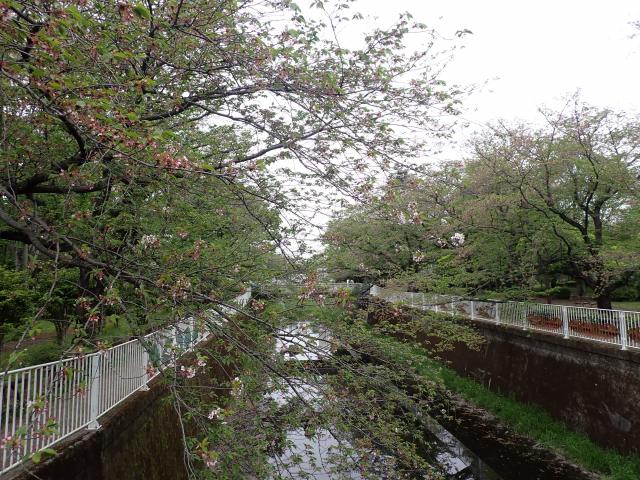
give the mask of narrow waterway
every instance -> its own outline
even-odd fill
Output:
[[[274,479],[286,478],[297,479],[309,478],[321,480],[348,479],[359,479],[364,478],[358,469],[359,455],[367,456],[367,462],[372,463],[370,452],[359,452],[355,441],[356,435],[351,432],[337,432],[328,427],[323,430],[307,431],[303,428],[292,428],[286,432],[282,448],[270,460],[276,471]],[[423,414],[419,416],[424,427],[425,443],[429,444],[429,451],[421,452],[431,461],[434,475],[444,479],[469,480],[498,480],[502,478],[434,419]],[[277,342],[276,348],[291,361],[302,362],[320,360],[330,355],[330,331],[315,331],[303,321],[290,326]],[[298,378],[289,378],[282,388],[269,394],[268,399],[276,402],[285,411],[289,403],[304,402],[319,409],[323,399],[322,379],[310,383]],[[379,478],[398,478],[394,471],[393,457],[381,453],[373,461],[375,474]],[[426,473],[418,478],[429,478]]]

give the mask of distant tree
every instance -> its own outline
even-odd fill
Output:
[[[561,112],[544,111],[546,126],[539,129],[526,125],[499,124],[490,132],[474,141],[474,156],[467,166],[466,204],[476,213],[476,221],[500,235],[513,231],[520,218],[531,218],[534,231],[527,237],[520,228],[520,234],[528,248],[532,248],[536,238],[555,239],[552,249],[542,244],[550,257],[539,256],[545,263],[537,267],[537,273],[543,273],[551,261],[561,266],[560,271],[592,288],[600,308],[611,308],[611,293],[618,287],[625,284],[638,268],[638,232],[632,219],[639,192],[640,156],[640,125],[637,120],[608,110],[599,110],[576,101]]]
[[[17,333],[21,333],[20,328],[25,326],[30,316],[35,313],[36,300],[39,299],[28,271],[15,271],[4,267],[0,267],[0,351],[6,335]]]
[[[451,229],[450,225],[441,224],[442,212],[434,208],[424,193],[429,183],[415,175],[406,175],[389,180],[367,203],[346,208],[329,223],[323,238],[326,247],[324,259],[331,273],[338,278],[349,278],[362,281],[382,281],[394,279],[414,285],[420,284],[424,287],[434,281],[434,262],[464,244],[464,235]]]
[[[409,272],[415,273],[412,283],[427,289],[473,293],[483,290],[512,291],[515,296],[554,293],[563,282],[572,281],[580,288],[590,288],[600,308],[611,308],[612,293],[638,275],[640,231],[638,208],[640,168],[640,124],[637,118],[608,110],[598,110],[574,98],[562,112],[543,111],[545,123],[542,127],[523,124],[498,123],[489,131],[473,140],[471,158],[465,162],[443,164],[407,182],[389,182],[368,206],[358,205],[346,210],[330,223],[325,236],[327,262],[342,275],[382,279],[406,277]],[[458,233],[464,234],[464,245],[451,249],[451,238]],[[417,251],[420,263],[412,261]]]

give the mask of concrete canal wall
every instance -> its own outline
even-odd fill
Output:
[[[168,383],[161,375],[149,383],[150,390],[137,392],[99,419],[100,427],[97,431],[84,429],[55,446],[57,455],[37,465],[26,463],[26,467],[38,477],[32,476],[19,466],[2,476],[2,480],[30,480],[34,478],[45,480],[138,480],[143,479],[166,480],[187,480],[183,446],[184,436],[180,419],[173,405]],[[196,387],[199,395],[205,396],[222,394],[218,388],[209,388],[219,384],[222,379],[228,380],[235,372],[235,367],[228,366],[226,371],[213,360],[213,355],[220,352],[220,347],[215,345],[214,339],[198,349],[209,358],[208,366],[192,379],[186,381],[182,388]],[[193,361],[192,353],[180,361]],[[188,436],[190,428],[188,423],[184,425]]]
[[[539,405],[556,418],[564,422],[573,429],[585,432],[597,443],[607,448],[614,448],[622,452],[640,452],[640,351],[630,350],[623,351],[619,347],[576,339],[568,339],[540,332],[477,321],[472,323],[487,341],[479,351],[470,350],[463,344],[457,344],[454,350],[440,354],[458,374],[472,378],[494,391],[506,394],[512,394],[520,401]]]

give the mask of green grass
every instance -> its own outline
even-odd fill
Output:
[[[589,470],[603,474],[607,480],[640,480],[640,456],[625,456],[615,451],[602,448],[591,441],[585,434],[572,431],[563,423],[555,420],[542,408],[520,402],[514,398],[492,392],[482,385],[472,380],[459,376],[453,371],[427,358],[424,350],[419,349],[425,356],[425,361],[420,367],[421,373],[432,379],[440,379],[448,390],[458,394],[472,403],[487,410],[518,433],[533,439],[543,445],[560,453],[569,459]]]
[[[49,321],[45,320],[40,320],[36,322],[36,328],[39,329],[41,334],[55,334],[55,327],[53,323]]]
[[[69,348],[71,336],[67,336],[62,346],[58,345],[55,339],[55,328],[52,322],[45,320],[40,320],[35,324],[38,331],[38,337],[43,336],[42,341],[35,344],[29,344],[21,349],[25,352],[21,354],[19,363],[12,365],[12,368],[19,368],[36,364],[45,363],[59,359],[65,349]],[[113,321],[106,322],[97,339],[113,344],[126,339],[135,333],[135,329],[128,323],[126,319],[120,319],[117,323]],[[0,355],[0,370],[5,369],[13,350],[5,349]],[[18,332],[9,338],[11,342],[17,340],[22,332]]]
[[[640,311],[640,301],[614,301],[612,305],[614,309],[625,310],[636,311]]]

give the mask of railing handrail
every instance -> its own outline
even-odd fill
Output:
[[[576,309],[593,310],[605,312],[616,312],[636,314],[640,313],[640,311],[635,310],[609,309],[604,309],[597,307],[588,307],[576,305],[569,305],[554,303],[546,303],[517,300],[484,299],[456,295],[436,293],[400,291],[395,291],[394,289],[393,294],[398,294],[435,295],[443,297],[449,297],[444,300],[457,301],[471,301],[497,304],[514,303],[532,305],[552,306],[572,308]],[[385,287],[376,286],[379,290],[392,290]],[[447,304],[451,302],[443,302]]]
[[[160,374],[163,366],[175,366],[176,352],[182,354],[191,351],[209,336],[196,331],[196,319],[192,316],[162,326],[146,335],[141,335],[99,351],[62,358],[55,361],[23,367],[0,373],[0,436],[4,445],[0,448],[0,474],[12,469],[26,457],[44,448],[52,446],[83,428],[95,429],[99,427],[98,419],[137,391],[148,390],[148,382]],[[57,432],[33,437],[26,436],[18,446],[11,447],[9,443],[21,428],[35,428],[38,416],[50,410],[62,428]],[[153,372],[149,370],[151,363],[150,352],[144,344],[146,340],[150,342],[161,363]],[[230,301],[245,306],[251,297],[251,290]],[[45,398],[45,408],[38,411],[33,409],[32,402]],[[68,364],[80,374],[66,375],[62,369]],[[190,337],[183,337],[188,330]],[[184,332],[179,332],[184,325]]]
[[[377,287],[372,289],[373,295],[392,301],[398,301],[409,304],[413,307],[420,307],[439,311],[439,305],[450,305],[449,314],[455,315],[454,306],[462,306],[463,314],[468,316],[473,320],[492,321],[498,324],[515,326],[560,335],[567,339],[571,337],[617,345],[625,350],[629,347],[640,348],[640,311],[624,310],[522,301],[481,300],[449,295],[418,292],[403,292]],[[481,313],[477,311],[478,304],[491,304],[493,311]],[[531,314],[546,316],[551,314],[553,318],[542,319],[530,318]],[[515,308],[508,308],[511,304]]]
[[[100,354],[102,352],[92,352],[86,354],[70,356],[61,358],[47,363],[31,365],[15,369],[10,370],[5,372],[3,371],[0,372],[0,379],[6,375],[10,375],[27,371],[31,369],[42,368],[50,366],[55,365],[61,364],[65,362],[70,362],[79,358],[88,358],[94,355]]]

